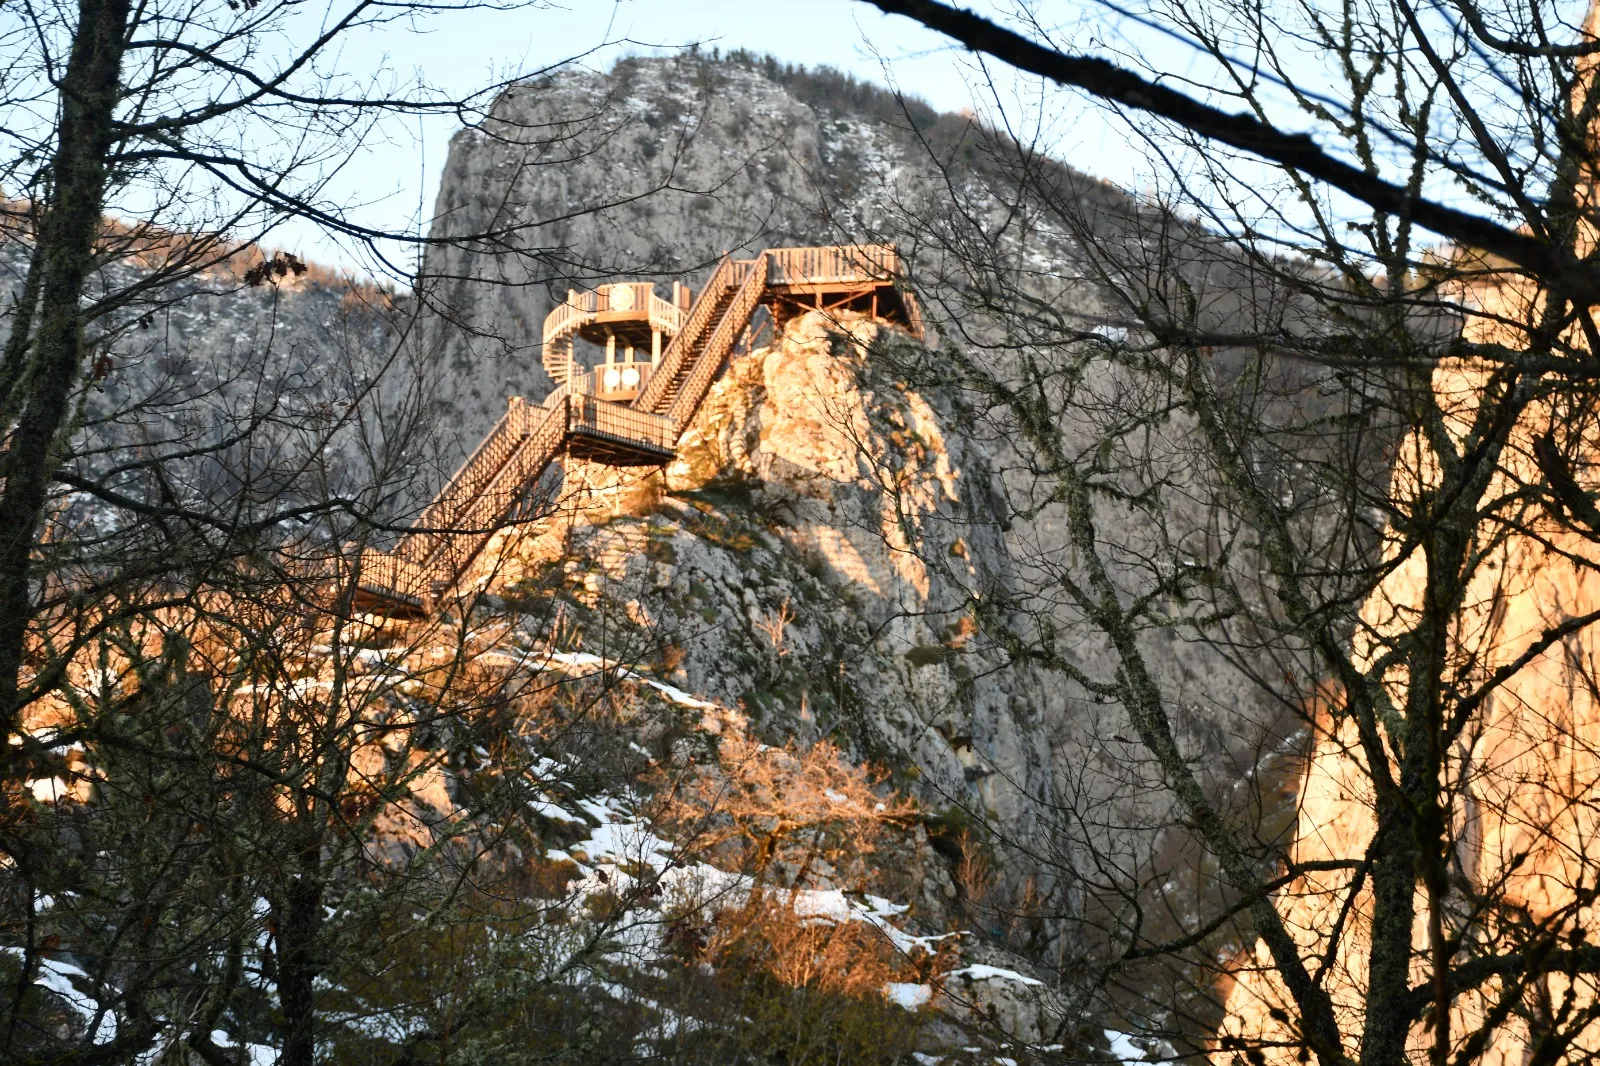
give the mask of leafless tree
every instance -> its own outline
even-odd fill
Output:
[[[391,249],[454,246],[518,260],[530,285],[606,270],[547,244],[528,251],[516,235],[549,219],[497,215],[488,227],[444,236],[367,226],[329,191],[343,164],[390,121],[448,113],[524,148],[532,165],[561,166],[613,128],[601,107],[555,128],[526,129],[492,115],[501,84],[459,97],[378,70],[336,71],[335,55],[352,36],[403,22],[520,5],[353,3],[310,14],[298,3],[137,4],[95,2],[10,9],[3,19],[0,256],[16,275],[0,368],[0,695],[6,737],[0,748],[4,1057],[23,1062],[242,1061],[252,1040],[280,1049],[283,1062],[308,1065],[325,1045],[330,973],[352,988],[359,949],[386,963],[447,917],[482,912],[511,873],[490,870],[527,826],[548,737],[529,740],[511,708],[545,686],[533,670],[515,683],[478,662],[496,640],[528,653],[515,624],[472,621],[473,599],[445,620],[370,616],[356,597],[362,552],[397,533],[438,448],[421,323],[442,313]],[[364,249],[386,285],[339,279],[261,244],[293,217]],[[508,749],[472,786],[457,760],[491,735]],[[538,927],[539,907],[519,904],[498,916]]]
[[[1550,1062],[1586,1060],[1595,1049],[1591,902],[1600,876],[1583,827],[1595,796],[1592,696],[1595,408],[1594,25],[1569,6],[1188,4],[1179,0],[1101,11],[1174,34],[1197,61],[1182,77],[1145,56],[1075,53],[1030,5],[1003,24],[933,0],[876,0],[974,51],[1099,100],[1148,148],[1159,190],[1138,202],[1060,167],[1022,133],[1026,116],[997,105],[994,122],[974,128],[960,168],[946,160],[942,212],[908,202],[926,291],[942,294],[943,346],[902,358],[906,372],[956,389],[1008,459],[1024,579],[1015,593],[980,589],[991,635],[1074,686],[1063,727],[1085,757],[1060,789],[1063,859],[1085,887],[1086,998],[1188,1054],[1224,1052],[1253,1061],[1467,1062],[1509,1055]],[[1031,614],[1032,625],[1005,625],[1001,606]]]

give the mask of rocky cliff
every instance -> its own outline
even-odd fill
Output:
[[[1012,662],[978,623],[981,604],[1007,601],[1016,633],[1054,625],[1068,661],[1093,676],[1112,677],[1116,664],[1099,634],[1049,597],[1010,596],[1050,578],[1053,561],[1067,555],[1062,508],[1037,501],[1038,475],[1003,432],[978,424],[947,389],[911,387],[891,371],[904,340],[855,318],[806,316],[770,345],[734,360],[689,428],[677,463],[643,476],[569,462],[554,510],[538,525],[509,531],[484,558],[480,582],[504,602],[541,620],[556,649],[638,664],[671,684],[743,710],[766,743],[833,739],[856,763],[876,765],[938,816],[920,903],[1054,967],[1086,947],[1063,931],[1078,912],[1073,879],[1084,838],[1142,868],[1170,834],[1164,792],[1126,787],[1138,760],[1119,709],[1069,683]],[[542,317],[567,288],[628,276],[699,282],[717,255],[773,245],[901,238],[909,214],[942,209],[937,153],[957,150],[973,125],[831,75],[792,71],[762,61],[692,56],[623,62],[607,74],[571,73],[511,88],[488,122],[455,138],[438,199],[436,236],[496,232],[495,239],[432,251],[412,309],[425,321],[420,344],[368,326],[358,363],[377,367],[390,351],[414,360],[398,388],[420,387],[434,403],[439,441],[403,440],[409,458],[445,472],[480,440],[514,394],[537,402],[549,388],[538,358]],[[291,370],[311,389],[339,354],[338,289],[295,283],[257,291],[222,284],[190,304],[151,355],[201,369],[201,391],[221,374],[206,364],[236,343],[269,389]],[[1148,637],[1186,749],[1220,789],[1253,766],[1262,727],[1278,713],[1228,657],[1169,628]],[[1065,232],[1042,231],[1023,249],[1040,298],[1091,324],[1105,307]],[[1106,237],[1134,238],[1132,200],[1062,168],[1075,202],[1107,219]],[[1135,555],[1154,541],[1131,509],[1112,518],[1102,535]],[[955,288],[931,249],[904,249],[930,287]],[[1088,418],[1067,428],[1073,448],[1092,448],[1099,428]],[[992,876],[965,885],[955,871],[987,862]],[[1209,516],[1199,507],[1183,520],[1202,528]]]
[[[687,689],[742,708],[769,741],[833,739],[857,761],[888,769],[896,783],[955,824],[990,819],[1015,827],[1041,827],[1053,784],[1041,677],[1006,662],[973,623],[974,596],[1010,580],[1001,535],[1001,495],[983,450],[950,430],[950,409],[882,374],[869,354],[883,345],[915,343],[860,316],[814,312],[791,321],[777,342],[732,360],[688,429],[675,464],[646,474],[570,463],[550,518],[502,533],[478,563],[480,584],[516,602],[545,600],[557,632],[606,657],[635,655]],[[1065,889],[1036,868],[1012,879],[1018,891],[1030,871],[1049,912],[1060,913]],[[934,898],[956,899],[948,870],[925,885]],[[1060,929],[1029,931],[1039,949]],[[1049,841],[1024,834],[1015,842],[1048,849]]]
[[[1276,894],[1276,906],[1303,959],[1319,960],[1316,982],[1327,990],[1346,1048],[1354,1054],[1378,1009],[1371,961],[1388,953],[1377,936],[1376,875],[1365,867],[1381,849],[1379,783],[1418,750],[1413,686],[1440,691],[1449,742],[1435,771],[1449,866],[1446,884],[1432,889],[1405,869],[1402,892],[1414,891],[1413,911],[1397,938],[1410,950],[1409,979],[1417,988],[1450,981],[1450,1050],[1495,1065],[1527,1062],[1553,1048],[1575,1060],[1596,1054],[1596,987],[1580,965],[1559,973],[1520,969],[1502,985],[1473,979],[1488,960],[1538,958],[1543,944],[1591,942],[1599,929],[1594,912],[1596,796],[1600,794],[1600,714],[1595,671],[1600,643],[1593,621],[1600,598],[1592,538],[1538,501],[1536,492],[1568,398],[1557,395],[1522,408],[1474,519],[1472,559],[1461,567],[1465,588],[1451,614],[1435,674],[1413,678],[1399,650],[1424,626],[1428,604],[1443,583],[1429,556],[1397,528],[1387,531],[1385,577],[1366,599],[1355,644],[1357,666],[1378,674],[1393,708],[1370,739],[1335,691],[1314,722],[1314,744],[1300,784],[1291,858],[1306,869]],[[1296,1060],[1300,1013],[1268,948],[1259,940],[1237,959],[1219,1035],[1223,1048],[1247,1049],[1251,1061],[1284,1066]],[[1489,389],[1482,366],[1447,361],[1432,376],[1450,446],[1459,446]],[[1418,429],[1402,442],[1394,476],[1395,499],[1416,500],[1442,480],[1437,441]],[[1404,1017],[1408,1054],[1419,1058],[1439,1051],[1435,1018],[1419,1011]],[[1483,303],[1514,323],[1528,312],[1503,294],[1514,285],[1484,286]],[[1474,340],[1503,340],[1514,331],[1493,320],[1468,324]],[[1600,445],[1586,428],[1564,443],[1587,457]],[[1392,767],[1372,768],[1373,740]],[[1433,920],[1451,939],[1441,952]]]
[[[935,321],[980,350],[991,334],[973,333],[978,315],[954,323],[978,294],[923,225],[960,210],[1001,227],[1005,213],[983,190],[1009,180],[1005,172],[977,172],[973,123],[825,73],[792,71],[744,56],[625,60],[606,74],[575,72],[515,87],[500,100],[484,128],[464,131],[454,140],[437,206],[441,235],[502,225],[505,239],[493,247],[443,250],[429,260],[423,295],[439,313],[427,357],[438,360],[438,402],[467,449],[498,416],[508,390],[536,399],[549,388],[538,359],[542,317],[569,286],[634,275],[697,282],[715,256],[785,243],[898,240]],[[1141,755],[1116,739],[1129,733],[1122,710],[1059,676],[1042,686],[983,669],[952,679],[944,662],[960,620],[941,617],[920,634],[902,626],[908,664],[929,663],[908,675],[918,693],[971,690],[994,715],[993,735],[1023,736],[1039,720],[1054,747],[1047,769],[1029,770],[1026,787],[1065,786],[1094,817],[1054,825],[1055,861],[1071,870],[1071,851],[1088,836],[1108,853],[1151,854],[1175,835],[1160,783],[1128,777]],[[963,416],[944,426],[950,455],[979,455],[994,473],[988,530],[959,536],[973,566],[1010,572],[1030,633],[1051,627],[1063,659],[1090,676],[1110,681],[1118,668],[1107,642],[1052,589],[1068,549],[1064,508],[1050,499],[1033,458],[1018,452],[1014,427]],[[1145,637],[1185,750],[1225,792],[1289,731],[1282,706],[1250,679],[1252,669],[1179,629],[1165,626]],[[727,413],[714,397],[674,478],[687,478],[713,455],[731,457],[730,481],[706,483],[719,500],[729,491],[784,515],[796,467],[786,454],[815,429],[791,390],[750,397],[760,415]],[[1076,237],[1041,215],[1002,239],[1033,299],[1083,340],[1118,335],[1109,302]],[[890,527],[842,507],[824,533],[815,502],[791,518],[815,540],[833,538],[831,571],[867,603],[892,603],[916,583],[902,547],[852,563],[864,528],[876,539]],[[1106,504],[1100,536],[1133,564],[1118,574],[1133,595],[1155,580],[1138,561],[1216,526],[1212,486],[1192,483],[1172,528],[1158,533],[1137,509]],[[1147,217],[1129,196],[1060,166],[1048,180],[1086,225],[1136,258],[1149,256]],[[985,752],[953,740],[983,735],[925,714],[918,728],[887,729],[895,712],[879,707],[851,727],[876,736],[908,760],[950,761],[918,732],[932,726],[976,777]],[[1196,240],[1183,262],[1211,315],[1237,322],[1243,300],[1216,250]],[[1069,453],[1092,453],[1107,428],[1088,410],[1062,419]],[[1154,435],[1174,483],[1195,477],[1181,425]],[[706,606],[705,652],[686,641],[684,654],[718,662],[718,608]],[[782,600],[749,608],[740,596],[727,605],[741,614],[780,611]],[[1098,379],[1086,391],[1110,395],[1120,388],[1113,371]],[[966,562],[940,547],[941,568],[954,575]],[[567,134],[558,152],[539,140],[553,129]],[[726,423],[712,432],[703,420],[721,409]]]
[[[607,75],[572,72],[515,87],[500,97],[482,128],[464,130],[453,139],[435,210],[435,232],[444,236],[503,228],[505,237],[493,247],[443,249],[426,261],[424,291],[441,316],[432,342],[449,375],[442,401],[469,440],[493,424],[507,389],[537,399],[551,387],[538,359],[543,318],[568,289],[619,276],[678,278],[694,284],[719,255],[779,244],[832,243],[840,228],[832,213],[859,207],[866,167],[892,168],[910,153],[881,125],[813,109],[755,69],[692,55],[665,61],[624,61]]]
[[[827,70],[808,71],[741,54],[720,58],[694,52],[669,59],[625,59],[603,74],[575,70],[516,86],[500,96],[482,127],[464,130],[453,139],[435,207],[435,233],[441,237],[495,231],[495,241],[439,248],[424,264],[422,292],[439,316],[429,339],[432,357],[449,369],[441,401],[469,439],[493,423],[506,390],[538,398],[549,389],[538,359],[543,317],[569,289],[626,276],[698,283],[719,256],[776,246],[906,240],[905,211],[948,209],[939,162],[966,168],[973,158],[971,117],[945,114]],[[1060,175],[1086,207],[1109,218],[1132,213],[1132,200],[1104,184],[1062,167]],[[1037,255],[1064,267],[1070,241],[1059,231],[1036,234]],[[901,251],[915,260],[918,250],[908,243]]]

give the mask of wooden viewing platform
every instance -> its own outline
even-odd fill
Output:
[[[860,311],[922,336],[922,324],[914,296],[900,285],[901,263],[892,244],[768,249],[750,260],[723,257],[698,295],[675,283],[672,300],[661,299],[650,282],[621,282],[573,293],[547,316],[544,326],[544,366],[558,386],[541,405],[512,396],[506,413],[390,552],[367,551],[361,556],[357,606],[382,612],[423,611],[462,577],[494,533],[516,517],[551,464],[564,454],[616,466],[659,466],[675,457],[678,440],[741,337],[746,337],[758,308],[766,307],[777,331],[791,318],[816,308]],[[591,369],[576,364],[577,338],[606,344],[606,363]],[[650,359],[639,357],[648,344]]]

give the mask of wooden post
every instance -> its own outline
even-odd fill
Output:
[[[615,359],[616,340],[615,335],[609,328],[606,332],[606,353],[605,360],[608,365],[614,363]]]
[[[652,366],[658,365],[661,357],[661,331],[657,329],[652,329],[652,355],[651,360]]]

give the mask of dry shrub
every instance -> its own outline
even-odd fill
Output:
[[[673,771],[679,779],[663,788],[663,821],[681,841],[691,841],[707,862],[752,876],[758,892],[766,886],[866,890],[874,876],[867,859],[884,846],[886,833],[908,822],[912,809],[906,800],[877,792],[878,777],[846,761],[836,746],[822,740],[805,749],[793,741],[781,747],[767,746],[749,734],[740,722],[724,729],[716,759]]]
[[[837,922],[797,912],[793,904],[771,893],[751,899],[750,905],[721,914],[699,958],[711,973],[721,1009],[721,1032],[712,1040],[724,1054],[736,1047],[754,1053],[758,1061],[789,1064],[887,1064],[907,1061],[930,1014],[907,1010],[888,1001],[884,993],[889,982],[933,982],[949,964],[943,952],[903,955],[880,929],[861,921]]]
[[[923,1018],[885,999],[890,983],[936,983],[951,964],[954,941],[940,941],[940,949],[902,951],[888,935],[870,922],[811,912],[809,890],[869,891],[879,877],[870,860],[889,850],[913,814],[908,802],[879,790],[878,779],[866,768],[849,763],[833,744],[768,746],[751,737],[740,720],[725,721],[715,759],[676,768],[672,785],[662,784],[664,818],[679,840],[694,840],[701,858],[750,877],[750,890],[741,903],[680,931],[678,953],[710,973],[746,1035],[774,1051],[774,1062],[891,1061],[908,1051]]]
[[[962,898],[973,906],[981,905],[988,895],[996,874],[993,868],[991,850],[974,840],[970,831],[963,830],[958,839],[959,859],[955,866],[954,879]]]
[[[723,914],[704,950],[702,959],[720,972],[748,975],[758,971],[786,986],[855,997],[879,997],[890,982],[917,982],[926,978],[934,960],[924,952],[915,957],[904,954],[876,927],[860,921],[836,921],[797,912],[792,901],[780,900],[771,894],[754,898],[748,906]]]

